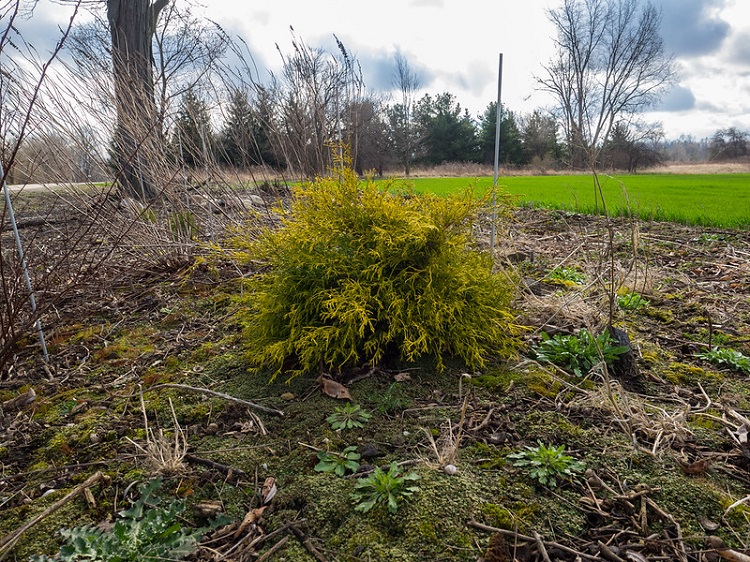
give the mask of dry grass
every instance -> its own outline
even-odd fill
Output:
[[[167,436],[161,428],[154,432],[148,421],[142,390],[140,398],[145,431],[145,445],[126,438],[145,458],[145,464],[153,473],[170,475],[179,474],[185,470],[185,459],[188,449],[186,433],[179,425],[171,399],[168,399],[174,425],[172,437]]]

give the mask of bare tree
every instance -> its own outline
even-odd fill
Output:
[[[272,85],[267,88],[255,82],[259,99],[268,99],[272,110],[266,114],[271,122],[266,124],[271,133],[272,143],[284,157],[288,168],[308,177],[327,173],[332,162],[331,145],[337,142],[345,142],[352,147],[352,154],[356,153],[358,127],[351,125],[359,122],[355,114],[359,109],[363,85],[360,68],[355,59],[336,38],[339,53],[332,53],[320,48],[312,48],[293,35],[293,53],[288,57],[279,49],[283,62],[281,76],[272,76]]]
[[[421,84],[418,76],[411,68],[408,62],[401,52],[397,51],[394,58],[395,67],[392,79],[392,84],[398,91],[400,95],[400,101],[389,109],[389,118],[392,140],[395,151],[407,177],[411,170],[411,165],[417,146],[413,115],[414,97]]]
[[[675,75],[674,59],[665,53],[663,41],[660,35],[661,14],[652,3],[639,0],[564,0],[562,7],[548,11],[548,16],[557,30],[557,53],[545,68],[546,75],[538,80],[541,87],[555,96],[571,155],[571,166],[582,167],[595,165],[598,154],[606,142],[615,123],[642,111],[657,101],[667,85],[673,82]]]
[[[709,146],[709,156],[711,160],[728,160],[746,157],[750,152],[748,147],[749,133],[738,129],[734,127],[729,128],[716,131],[711,138]]]

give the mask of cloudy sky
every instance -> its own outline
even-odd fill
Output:
[[[436,93],[449,91],[475,116],[497,97],[498,54],[504,53],[503,101],[512,111],[525,112],[548,105],[552,101],[536,88],[535,76],[543,75],[543,65],[553,54],[552,28],[545,11],[559,5],[562,0],[380,0],[376,2],[344,0],[205,0],[204,13],[233,35],[241,36],[247,43],[258,67],[277,71],[281,60],[276,45],[285,53],[291,52],[291,29],[309,45],[334,48],[334,33],[360,61],[368,90],[389,90],[393,74],[395,53],[399,51],[418,74],[425,92]],[[660,107],[646,116],[649,121],[660,120],[669,139],[686,133],[702,139],[718,129],[733,126],[750,131],[750,7],[747,0],[652,0],[663,12],[663,35],[668,51],[674,53],[680,72],[678,85],[665,96]],[[26,33],[41,40],[54,34],[55,27],[67,19],[70,9],[55,4],[50,0],[41,0]]]

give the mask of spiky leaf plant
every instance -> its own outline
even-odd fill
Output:
[[[440,370],[445,356],[457,356],[473,369],[484,365],[488,354],[511,356],[518,347],[520,331],[510,307],[516,285],[504,273],[493,273],[491,256],[476,249],[472,237],[473,219],[486,203],[468,193],[444,198],[419,194],[399,195],[369,179],[362,181],[346,166],[331,177],[320,178],[297,189],[280,228],[269,228],[257,233],[240,234],[234,241],[237,259],[268,266],[264,271],[245,282],[240,319],[244,327],[249,359],[257,370],[272,368],[274,377],[285,371],[290,377],[323,369],[335,372],[358,363],[379,364],[390,352],[409,362],[425,355],[434,357]]]

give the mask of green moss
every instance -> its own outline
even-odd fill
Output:
[[[506,505],[500,505],[492,503],[485,504],[482,508],[482,512],[489,524],[501,528],[511,530],[517,529],[521,532],[528,529],[541,511],[541,506],[535,502],[517,501],[511,501]]]
[[[673,322],[674,318],[673,311],[653,306],[649,306],[643,310],[643,314],[653,319],[665,324],[669,324]]]
[[[662,373],[662,376],[671,383],[684,385],[693,384],[709,381],[718,382],[723,379],[723,375],[717,372],[709,371],[697,366],[678,362],[671,362]]]
[[[519,432],[523,432],[524,438],[534,443],[539,440],[557,445],[566,444],[569,449],[571,444],[577,444],[586,445],[587,432],[584,428],[574,423],[567,417],[560,412],[533,410],[526,414],[523,418],[516,421],[516,427]]]
[[[552,376],[547,372],[543,370],[535,370],[526,374],[524,381],[525,386],[531,391],[541,396],[549,398],[555,398],[561,391],[564,387],[560,380]]]

